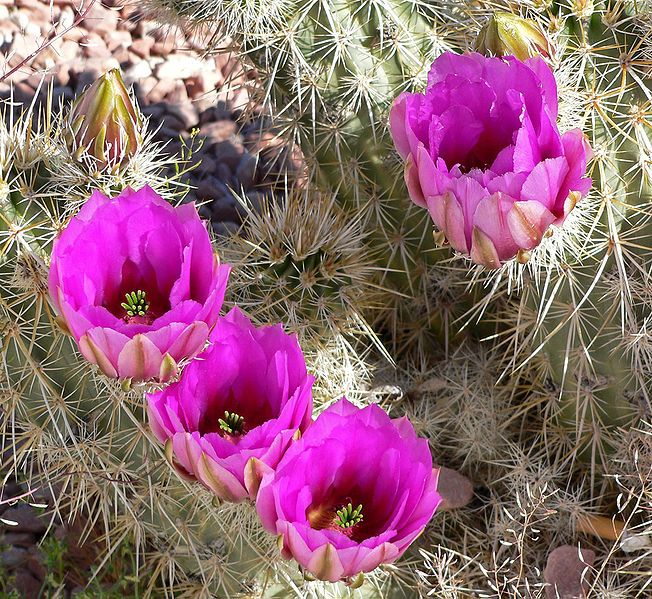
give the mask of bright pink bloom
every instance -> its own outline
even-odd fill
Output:
[[[397,150],[406,161],[405,178],[411,199],[420,206],[427,207],[435,224],[445,235],[453,248],[488,268],[496,268],[522,251],[536,248],[550,224],[561,225],[580,198],[588,193],[592,180],[583,176],[592,151],[579,128],[560,135],[556,123],[558,106],[556,80],[543,59],[535,58],[522,62],[513,57],[491,58],[475,53],[460,55],[447,52],[436,59],[431,69],[425,94],[402,93],[396,100],[390,114],[390,128]]]
[[[159,440],[165,443],[168,454],[182,474],[198,479],[219,497],[231,501],[239,501],[249,496],[255,497],[261,476],[275,467],[296,436],[310,424],[312,412],[312,377],[307,374],[305,361],[295,335],[285,334],[281,325],[256,328],[238,308],[233,308],[226,317],[220,318],[211,337],[212,345],[184,369],[179,380],[161,391],[147,396],[149,420],[153,431]]]
[[[86,359],[98,365],[107,376],[135,380],[166,380],[177,371],[177,362],[194,356],[202,350],[219,315],[230,270],[229,266],[219,264],[205,227],[191,203],[174,208],[147,186],[138,191],[127,189],[113,200],[96,191],[54,242],[49,277],[49,291],[55,307],[63,317]],[[143,302],[129,310],[127,294],[144,292]]]
[[[418,438],[410,422],[405,418],[393,420],[375,404],[360,410],[343,398],[321,414],[298,442],[291,446],[274,472],[263,476],[257,499],[257,511],[266,530],[282,536],[282,553],[287,558],[291,557],[319,579],[333,582],[373,570],[380,564],[396,561],[424,529],[441,501],[437,490],[438,470],[434,469],[427,441]]]

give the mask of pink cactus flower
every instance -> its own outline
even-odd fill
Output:
[[[427,441],[418,438],[410,422],[405,418],[393,420],[375,404],[360,410],[343,398],[323,412],[298,442],[292,445],[274,471],[263,476],[257,499],[257,511],[265,528],[282,538],[282,553],[287,558],[291,557],[318,579],[334,582],[372,570],[382,563],[390,563],[399,558],[424,529],[441,501],[437,488],[439,470],[434,469]]]
[[[184,369],[179,380],[161,391],[147,396],[149,420],[154,434],[165,444],[169,458],[182,474],[197,479],[223,500],[236,501],[255,497],[261,477],[275,467],[296,436],[306,429],[311,422],[312,408],[312,377],[308,375],[304,358],[295,336],[284,333],[281,325],[256,328],[238,308],[233,308],[227,316],[220,318],[211,336],[212,345]]]
[[[85,358],[99,367],[106,376],[124,379],[165,381],[176,373],[178,361],[193,357],[203,349],[223,303],[230,267],[220,264],[214,252],[206,229],[192,203],[174,208],[147,186],[138,191],[127,189],[113,200],[96,191],[54,242],[49,275],[49,291],[56,309],[65,321]]]
[[[556,81],[549,67],[538,56],[522,62],[513,57],[491,58],[475,53],[460,55],[447,52],[436,59],[432,66],[426,91],[422,94],[403,93],[395,101],[390,114],[390,128],[397,150],[406,161],[405,178],[411,199],[417,204],[428,209],[435,224],[455,250],[469,256],[475,262],[491,269],[518,255],[522,257],[539,244],[550,225],[560,226],[579,200],[589,192],[592,181],[584,176],[592,151],[579,128],[560,135],[556,123],[558,108]]]

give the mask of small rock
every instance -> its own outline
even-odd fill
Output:
[[[188,103],[188,98],[185,86],[182,81],[176,81],[174,87],[167,93],[165,97],[168,103],[177,104]]]
[[[179,136],[179,131],[166,126],[162,126],[157,132],[155,136],[156,140],[165,142],[178,140]],[[171,148],[173,145],[171,142],[167,147],[167,154],[174,154]]]
[[[75,97],[75,95],[71,88],[64,86],[54,86],[53,89],[53,97],[55,100],[55,105],[57,105],[60,100],[66,103],[72,101]]]
[[[595,552],[589,549],[581,549],[575,546],[563,545],[555,549],[549,554],[545,570],[543,574],[544,580],[547,584],[545,596],[549,599],[584,599],[587,595],[589,584],[588,574],[595,560]]]
[[[199,200],[212,199],[218,198],[228,194],[228,190],[222,181],[218,178],[214,176],[208,176],[201,181],[198,186],[196,191],[196,195]]]
[[[155,121],[159,121],[166,111],[166,107],[162,104],[152,104],[143,106],[141,110],[142,110],[143,115],[151,117]]]
[[[200,164],[196,171],[200,177],[204,175],[210,175],[215,173],[217,168],[217,162],[212,156],[208,155],[202,155]]]
[[[457,509],[466,506],[472,499],[474,494],[473,483],[464,475],[454,470],[444,467],[440,467],[437,489],[443,500],[439,508],[441,510],[446,510]]]
[[[67,62],[75,59],[80,51],[79,44],[73,41],[68,40],[64,40],[61,45],[58,52],[59,56],[59,60]]]
[[[47,575],[47,571],[44,565],[44,557],[36,546],[33,546],[27,549],[27,557],[25,567],[39,580],[43,581]]]
[[[38,515],[35,508],[27,504],[22,504],[11,507],[3,513],[3,520],[16,522],[16,525],[8,525],[6,530],[16,533],[28,533],[41,534],[45,532],[47,528],[46,524]]]
[[[223,103],[218,103],[218,105],[208,107],[200,112],[199,119],[200,126],[209,124],[215,122],[229,119],[230,115],[230,109]]]
[[[106,37],[108,50],[113,53],[119,48],[128,48],[131,50],[133,45],[131,36],[129,32],[120,30],[114,30],[111,35]]]
[[[168,57],[166,61],[158,65],[156,72],[157,77],[161,79],[176,79],[174,80],[185,79],[195,76],[201,73],[204,66],[200,60],[193,56],[182,54],[173,54]]]
[[[148,62],[144,60],[140,60],[127,69],[124,73],[124,81],[127,85],[131,85],[140,80],[148,78],[152,75],[152,70]]]
[[[219,162],[216,169],[217,177],[227,186],[233,189],[235,187],[237,192],[239,189],[234,180],[232,171],[227,164],[223,162]]]
[[[15,569],[27,560],[28,556],[27,550],[22,548],[12,546],[0,553],[0,565],[1,565],[8,569]]]
[[[82,52],[85,57],[92,58],[99,58],[109,56],[111,55],[103,39],[96,33],[91,31],[80,40],[80,44],[82,47]]]
[[[28,533],[10,532],[6,532],[4,535],[0,536],[0,544],[7,545],[23,547],[29,547],[35,544],[38,539],[32,534]]]
[[[169,114],[180,120],[183,124],[183,130],[189,130],[197,126],[198,122],[198,113],[191,104],[187,103],[181,104],[172,104],[166,107]]]
[[[230,139],[234,137],[237,130],[237,124],[230,120],[219,120],[221,121],[207,123],[201,127],[200,131],[206,138],[205,146],[207,149],[213,145]]]
[[[232,141],[225,141],[214,144],[213,151],[216,161],[225,163],[232,171],[236,169],[245,151],[244,146],[236,140]]]
[[[143,58],[147,58],[154,43],[154,40],[150,37],[145,37],[139,39],[133,40],[130,49],[133,53]]]
[[[173,114],[166,113],[163,117],[163,121],[165,125],[164,129],[175,131],[177,133],[173,136],[178,138],[178,133],[184,130],[185,128],[183,121],[179,118]]]
[[[151,92],[158,83],[158,81],[152,76],[142,79],[134,81],[134,88],[137,96],[141,100],[149,101],[150,95]]]
[[[223,84],[224,80],[221,73],[215,70],[210,70],[205,67],[195,75],[188,77],[185,81],[188,97],[195,98],[215,90],[219,86]]]
[[[71,28],[75,20],[75,15],[71,7],[72,6],[64,6],[61,11],[58,22],[59,26],[63,29]]]
[[[235,175],[240,185],[245,189],[251,188],[254,184],[257,166],[257,159],[252,155],[248,153],[244,153],[235,171]]]
[[[19,596],[23,599],[39,599],[41,595],[42,582],[35,578],[31,572],[25,569],[21,569],[16,572],[13,585],[15,589],[19,592]]]
[[[240,226],[237,222],[231,221],[212,221],[212,228],[216,235],[220,236],[224,236],[228,237],[238,232]]]
[[[104,9],[100,2],[92,6],[89,11],[85,13],[85,16],[80,25],[89,32],[96,32],[101,35],[110,35],[117,29],[118,21],[118,15],[116,11]]]
[[[171,92],[175,89],[177,81],[167,80],[159,80],[155,87],[151,91],[148,99],[150,103],[157,103],[163,101],[167,94]]]

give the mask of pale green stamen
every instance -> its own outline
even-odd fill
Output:
[[[233,412],[225,411],[225,415],[224,419],[218,419],[220,429],[231,435],[239,434],[243,432],[244,424],[244,418]]]
[[[126,302],[121,303],[121,306],[126,310],[128,317],[145,316],[150,304],[146,304],[145,292],[141,290],[138,290],[134,292],[126,293]]]
[[[348,503],[347,505],[336,511],[337,517],[335,520],[336,525],[342,528],[351,528],[359,523],[363,519],[362,508],[362,504],[358,505],[357,508],[353,509],[352,503]]]

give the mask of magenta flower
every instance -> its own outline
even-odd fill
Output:
[[[395,561],[424,529],[441,501],[437,490],[438,470],[434,469],[427,441],[418,437],[407,418],[392,419],[375,404],[360,410],[343,398],[322,413],[299,441],[288,450],[275,471],[263,476],[257,499],[257,510],[264,528],[282,537],[282,553],[287,558],[292,557],[317,578],[333,582],[372,570],[381,564]]]
[[[147,396],[149,420],[154,433],[160,441],[166,443],[166,451],[181,473],[196,478],[222,499],[236,501],[255,496],[261,476],[275,467],[299,431],[305,430],[311,422],[312,406],[311,390],[313,378],[307,374],[304,357],[295,336],[284,333],[281,324],[257,329],[238,308],[233,308],[226,317],[221,317],[211,337],[212,345],[184,369],[179,380],[161,391]]]
[[[127,189],[113,200],[96,191],[55,241],[52,253],[49,281],[49,291],[55,307],[65,320],[84,357],[97,365],[108,376],[124,379],[165,381],[175,374],[179,360],[193,357],[202,350],[218,317],[231,267],[219,264],[205,227],[191,203],[174,208],[147,186],[138,191]]]
[[[453,248],[488,268],[496,268],[522,251],[536,248],[550,224],[561,225],[578,200],[588,192],[593,181],[583,176],[592,151],[579,128],[560,135],[557,126],[557,91],[555,77],[542,59],[534,58],[522,62],[513,57],[491,58],[475,53],[460,55],[447,52],[436,59],[431,69],[425,94],[402,93],[396,100],[390,114],[390,128],[397,150],[406,161],[405,178],[411,199],[420,206],[427,207],[435,224],[444,234]]]

